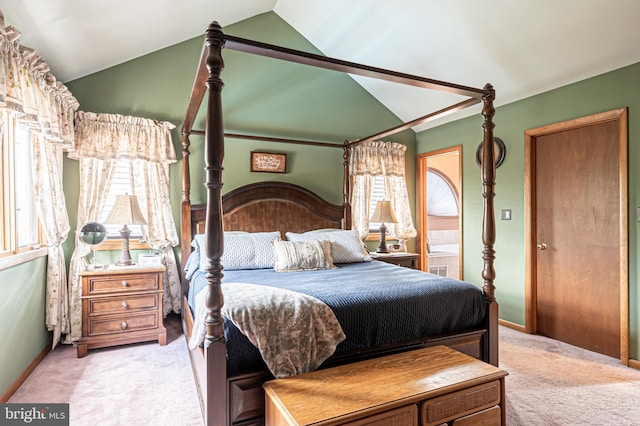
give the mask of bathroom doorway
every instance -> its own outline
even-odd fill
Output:
[[[421,269],[435,274],[457,279],[462,279],[462,226],[462,206],[461,153],[462,147],[460,145],[418,155],[419,219],[419,235],[418,239]]]

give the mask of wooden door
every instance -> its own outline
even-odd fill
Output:
[[[532,248],[535,303],[533,308],[534,322],[538,333],[583,348],[615,357],[621,357],[621,319],[626,312],[621,306],[621,283],[626,270],[622,267],[621,248],[627,244],[625,233],[621,232],[623,209],[626,202],[626,193],[621,192],[623,177],[621,159],[621,128],[618,121],[608,120],[580,126],[573,126],[536,136],[532,143],[531,156],[534,166],[532,211],[534,219]]]

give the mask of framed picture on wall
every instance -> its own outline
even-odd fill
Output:
[[[251,172],[285,173],[286,173],[286,154],[276,153],[261,152],[251,151]]]

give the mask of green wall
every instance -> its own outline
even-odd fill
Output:
[[[4,394],[9,388],[27,368],[30,364],[51,341],[51,336],[44,325],[45,317],[45,286],[47,257],[41,257],[34,260],[0,271],[0,286],[2,293],[0,300],[0,353],[0,395]]]
[[[341,145],[344,140],[362,137],[400,124],[400,120],[345,74],[225,50],[223,54],[225,62],[223,100],[225,130],[229,132],[318,140]],[[134,115],[168,121],[176,125],[172,138],[177,154],[181,157],[180,130],[204,37],[198,37],[131,61],[68,83],[69,88],[79,101],[81,110]],[[342,202],[342,149],[229,139],[225,142],[224,184],[223,193],[250,182],[273,180],[292,182],[308,187],[335,204]],[[226,33],[320,54],[309,42],[271,11],[225,28]],[[249,159],[252,149],[287,153],[287,174],[250,173]],[[192,173],[191,201],[195,203],[205,201],[203,165],[203,136],[191,136],[190,161]],[[73,230],[78,197],[78,162],[65,158],[64,190]],[[179,163],[171,167],[171,198],[176,224],[180,225],[181,167]],[[388,139],[408,145],[408,176],[415,175],[415,132],[406,131]],[[199,114],[194,129],[204,129],[204,115]],[[73,248],[73,242],[69,240],[65,246],[68,259]],[[410,178],[410,195],[415,191],[414,181]]]
[[[639,224],[636,220],[636,209],[640,204],[640,83],[640,63],[497,108],[494,134],[505,141],[507,152],[503,165],[497,169],[496,196],[495,200],[496,212],[505,209],[512,209],[512,221],[497,220],[496,261],[496,296],[500,306],[500,317],[524,326],[524,173],[524,130],[628,106],[629,210],[630,336],[631,358],[638,359],[640,352],[640,320],[638,310],[640,305],[638,275],[639,256],[638,235]],[[480,196],[480,171],[475,162],[475,150],[482,138],[482,118],[478,115],[427,130],[418,134],[417,153],[423,153],[463,143],[464,278],[480,285],[482,266],[480,229],[482,209],[482,200]],[[496,87],[496,98],[500,100],[500,87]]]

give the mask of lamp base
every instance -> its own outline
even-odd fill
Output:
[[[387,227],[383,222],[380,226],[380,244],[378,248],[376,250],[377,253],[387,253],[389,252],[388,248],[386,244],[386,231]]]
[[[121,235],[122,243],[121,253],[120,258],[115,264],[118,266],[130,266],[136,264],[132,260],[129,249],[129,241],[130,231],[126,224],[119,231]]]

